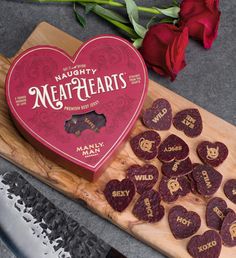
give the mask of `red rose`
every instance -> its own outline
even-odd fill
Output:
[[[173,80],[175,79],[179,71],[184,68],[186,64],[184,59],[185,57],[185,50],[187,46],[188,42],[188,31],[187,27],[182,29],[170,24],[157,24],[150,27],[144,38],[140,51],[144,59],[148,66],[152,67],[155,72],[163,76],[169,77]]]
[[[189,35],[194,38],[198,40],[202,41],[205,48],[210,48],[213,42],[217,36],[219,22],[221,13],[218,8],[219,4],[219,0],[183,0],[180,6],[180,26],[187,26],[189,29]]]

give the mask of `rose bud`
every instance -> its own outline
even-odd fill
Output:
[[[202,41],[205,48],[208,49],[212,46],[213,41],[216,39],[217,35],[220,17],[221,13],[218,8],[219,4],[219,0],[182,0],[180,7],[180,21],[179,26],[187,26],[189,29],[189,35],[193,38]]]
[[[169,77],[173,80],[175,79],[179,71],[183,69],[186,65],[185,60],[185,50],[187,46],[188,42],[188,31],[187,27],[182,29],[170,24],[157,24],[150,27],[144,38],[140,51],[147,65],[151,67],[155,72],[162,76]]]

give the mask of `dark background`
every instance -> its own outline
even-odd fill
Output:
[[[190,100],[229,122],[236,125],[236,26],[236,0],[221,0],[220,6],[222,13],[218,37],[211,50],[206,50],[197,42],[190,40],[187,50],[186,55],[187,66],[178,76],[174,82],[170,82],[168,79],[162,78],[150,71],[150,78]],[[28,3],[25,1],[0,0],[0,53],[9,57],[13,56],[30,34],[38,23],[42,21],[46,21],[54,25],[68,33],[82,40],[86,40],[93,36],[103,33],[113,33],[122,36],[117,29],[92,13],[87,16],[87,27],[84,29],[79,26],[75,19],[72,9],[72,4],[52,4]],[[133,238],[116,227],[84,208],[79,204],[65,197],[59,193],[26,174],[6,161],[0,158],[0,171],[15,170],[22,174],[39,190],[54,203],[68,214],[122,252],[130,258],[152,258],[156,257],[160,258],[164,256]],[[4,258],[15,257],[0,240],[0,257]],[[159,0],[157,1],[135,1],[141,5],[156,5],[160,6],[171,2],[166,0]],[[143,14],[143,23],[148,20],[149,15]]]

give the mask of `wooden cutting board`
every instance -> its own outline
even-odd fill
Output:
[[[120,179],[124,178],[128,167],[133,164],[143,164],[133,153],[127,141],[109,167],[103,174],[96,183],[91,183],[60,167],[46,158],[24,140],[15,128],[9,116],[4,94],[4,82],[10,64],[14,58],[10,59],[0,56],[0,155],[16,165],[59,191],[72,198],[83,200],[87,205],[87,207],[147,244],[171,257],[185,258],[190,257],[186,250],[186,248],[189,238],[184,240],[176,240],[171,234],[166,216],[160,222],[152,224],[145,223],[136,219],[131,212],[133,206],[138,197],[138,193],[132,202],[126,210],[122,213],[114,212],[106,201],[102,192],[106,183],[112,179]],[[200,137],[192,139],[185,136],[182,132],[178,131],[172,126],[169,131],[160,133],[163,140],[170,133],[176,134],[185,140],[189,145],[191,152],[190,157],[193,162],[199,162],[196,152],[196,146],[201,140],[220,141],[226,144],[229,150],[229,155],[227,159],[218,169],[223,175],[223,181],[222,185],[215,195],[226,199],[222,190],[224,182],[232,177],[236,178],[236,128],[232,125],[226,122],[155,82],[150,81],[149,86],[149,91],[143,108],[149,107],[154,100],[161,97],[165,98],[171,103],[174,113],[186,108],[198,108],[203,118],[203,131]],[[63,49],[72,56],[81,43],[79,40],[44,22],[37,26],[37,27],[21,48],[19,52],[36,45],[53,45]],[[198,234],[202,233],[208,229],[205,223],[205,209],[207,200],[199,196],[188,194],[187,196],[180,199],[173,204],[164,204],[166,210],[166,214],[173,205],[181,204],[188,209],[196,211],[202,217],[202,224]],[[224,258],[235,257],[236,247],[232,248],[223,247],[220,258]],[[146,129],[138,120],[131,134],[133,136]],[[236,210],[236,206],[228,200],[227,202],[230,208]],[[157,160],[152,162],[160,170],[160,164]],[[153,187],[157,189],[158,184]]]

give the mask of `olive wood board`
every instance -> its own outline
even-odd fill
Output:
[[[166,212],[165,217],[158,223],[151,224],[140,221],[132,215],[132,209],[135,202],[139,198],[138,193],[126,210],[120,213],[113,210],[106,201],[103,194],[103,190],[107,182],[112,179],[122,179],[125,177],[127,168],[133,164],[144,164],[133,153],[129,145],[129,141],[125,142],[122,148],[114,158],[112,162],[99,179],[94,183],[89,182],[67,170],[62,168],[42,155],[27,142],[26,142],[15,128],[9,116],[8,109],[5,99],[5,92],[4,88],[5,78],[10,64],[14,58],[9,59],[0,55],[0,155],[7,160],[26,171],[57,190],[72,198],[81,200],[86,203],[87,207],[97,214],[111,222],[135,237],[163,253],[169,257],[182,258],[190,258],[186,248],[189,238],[182,240],[176,240],[170,231],[166,215],[171,207],[180,204],[186,208],[197,212],[201,216],[202,224],[197,234],[201,234],[208,229],[205,222],[205,210],[207,199],[191,193],[172,204],[164,204]],[[203,121],[203,132],[199,137],[193,138],[189,138],[182,132],[176,130],[172,125],[170,130],[160,132],[162,140],[168,135],[173,133],[179,136],[187,142],[190,148],[190,157],[193,163],[200,161],[196,153],[196,147],[201,140],[220,141],[226,144],[229,150],[229,155],[226,161],[216,169],[223,174],[223,180],[220,188],[214,196],[226,198],[223,192],[223,186],[226,180],[236,177],[236,128],[232,125],[187,100],[155,82],[150,80],[148,94],[145,101],[144,108],[150,107],[154,100],[161,97],[166,99],[171,103],[174,115],[177,112],[186,108],[198,108],[201,114]],[[52,45],[63,49],[72,56],[77,49],[82,42],[45,22],[41,22],[36,28],[20,49],[19,53],[30,47],[38,45]],[[223,246],[220,257],[223,258],[235,257],[236,247],[232,248],[228,248]],[[131,137],[146,129],[139,119],[131,132]],[[160,172],[160,163],[157,159],[151,162],[151,163],[157,166]],[[228,200],[226,200],[230,208],[236,210],[236,206]],[[156,190],[159,182],[154,187]]]

